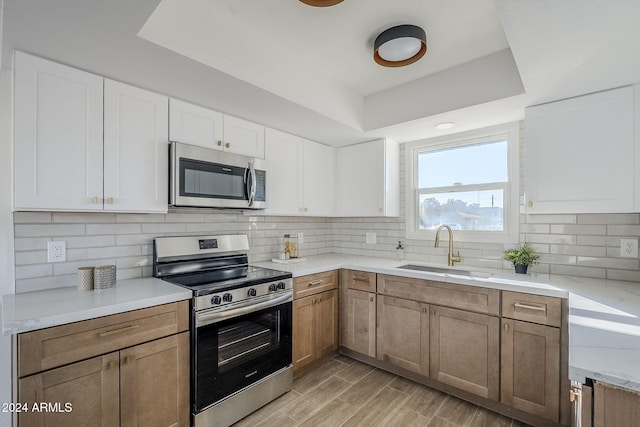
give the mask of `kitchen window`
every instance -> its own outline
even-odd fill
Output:
[[[433,239],[437,228],[443,224],[448,224],[455,233],[455,241],[509,243],[518,241],[519,171],[519,123],[512,123],[444,137],[408,143],[406,147],[407,181],[407,238],[420,239]]]

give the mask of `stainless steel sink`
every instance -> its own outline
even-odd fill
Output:
[[[398,267],[398,268],[428,272],[437,273],[447,274],[451,275],[472,277],[479,278],[488,278],[493,275],[490,273],[456,269],[435,267],[413,264],[408,264]]]

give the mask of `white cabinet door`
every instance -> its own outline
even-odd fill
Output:
[[[104,94],[104,210],[116,211],[167,212],[168,206],[168,98],[164,96],[135,87],[106,79]]]
[[[634,87],[621,88],[527,108],[525,116],[525,203],[527,213],[578,213],[601,212],[629,212],[634,210]]]
[[[265,214],[284,215],[296,215],[300,213],[302,198],[302,183],[299,166],[302,155],[302,148],[300,138],[274,129],[265,128],[265,157],[268,166],[267,179],[267,207],[264,212]]]
[[[395,142],[384,139],[338,148],[337,152],[338,184],[336,191],[337,195],[337,210],[339,216],[399,216],[399,148]]]
[[[223,128],[223,114],[212,110],[175,99],[170,99],[169,122],[169,140],[184,143],[215,149],[222,150]]]
[[[28,209],[102,210],[103,168],[103,78],[98,76],[16,51],[15,56],[15,98],[14,102],[15,130],[14,140],[15,190],[14,209]]]
[[[305,214],[316,216],[331,216],[335,214],[335,149],[309,140],[302,140],[303,150],[303,160],[302,164],[303,182],[303,209]]]
[[[252,157],[265,158],[265,150],[264,135],[265,130],[264,126],[260,125],[244,120],[230,116],[224,115],[224,150],[227,151]]]

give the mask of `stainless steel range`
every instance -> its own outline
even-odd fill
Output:
[[[292,277],[290,273],[248,265],[248,240],[246,235],[225,235],[221,236],[191,236],[158,238],[154,240],[153,276],[193,290],[191,328],[191,406],[194,426],[229,426],[292,388]]]

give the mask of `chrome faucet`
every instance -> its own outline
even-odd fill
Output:
[[[435,247],[438,248],[440,240],[440,232],[443,228],[447,229],[449,237],[448,258],[448,266],[454,266],[454,262],[462,262],[459,251],[458,251],[457,255],[453,255],[453,234],[452,230],[449,225],[445,224],[441,224],[438,228],[436,232],[435,243]]]

